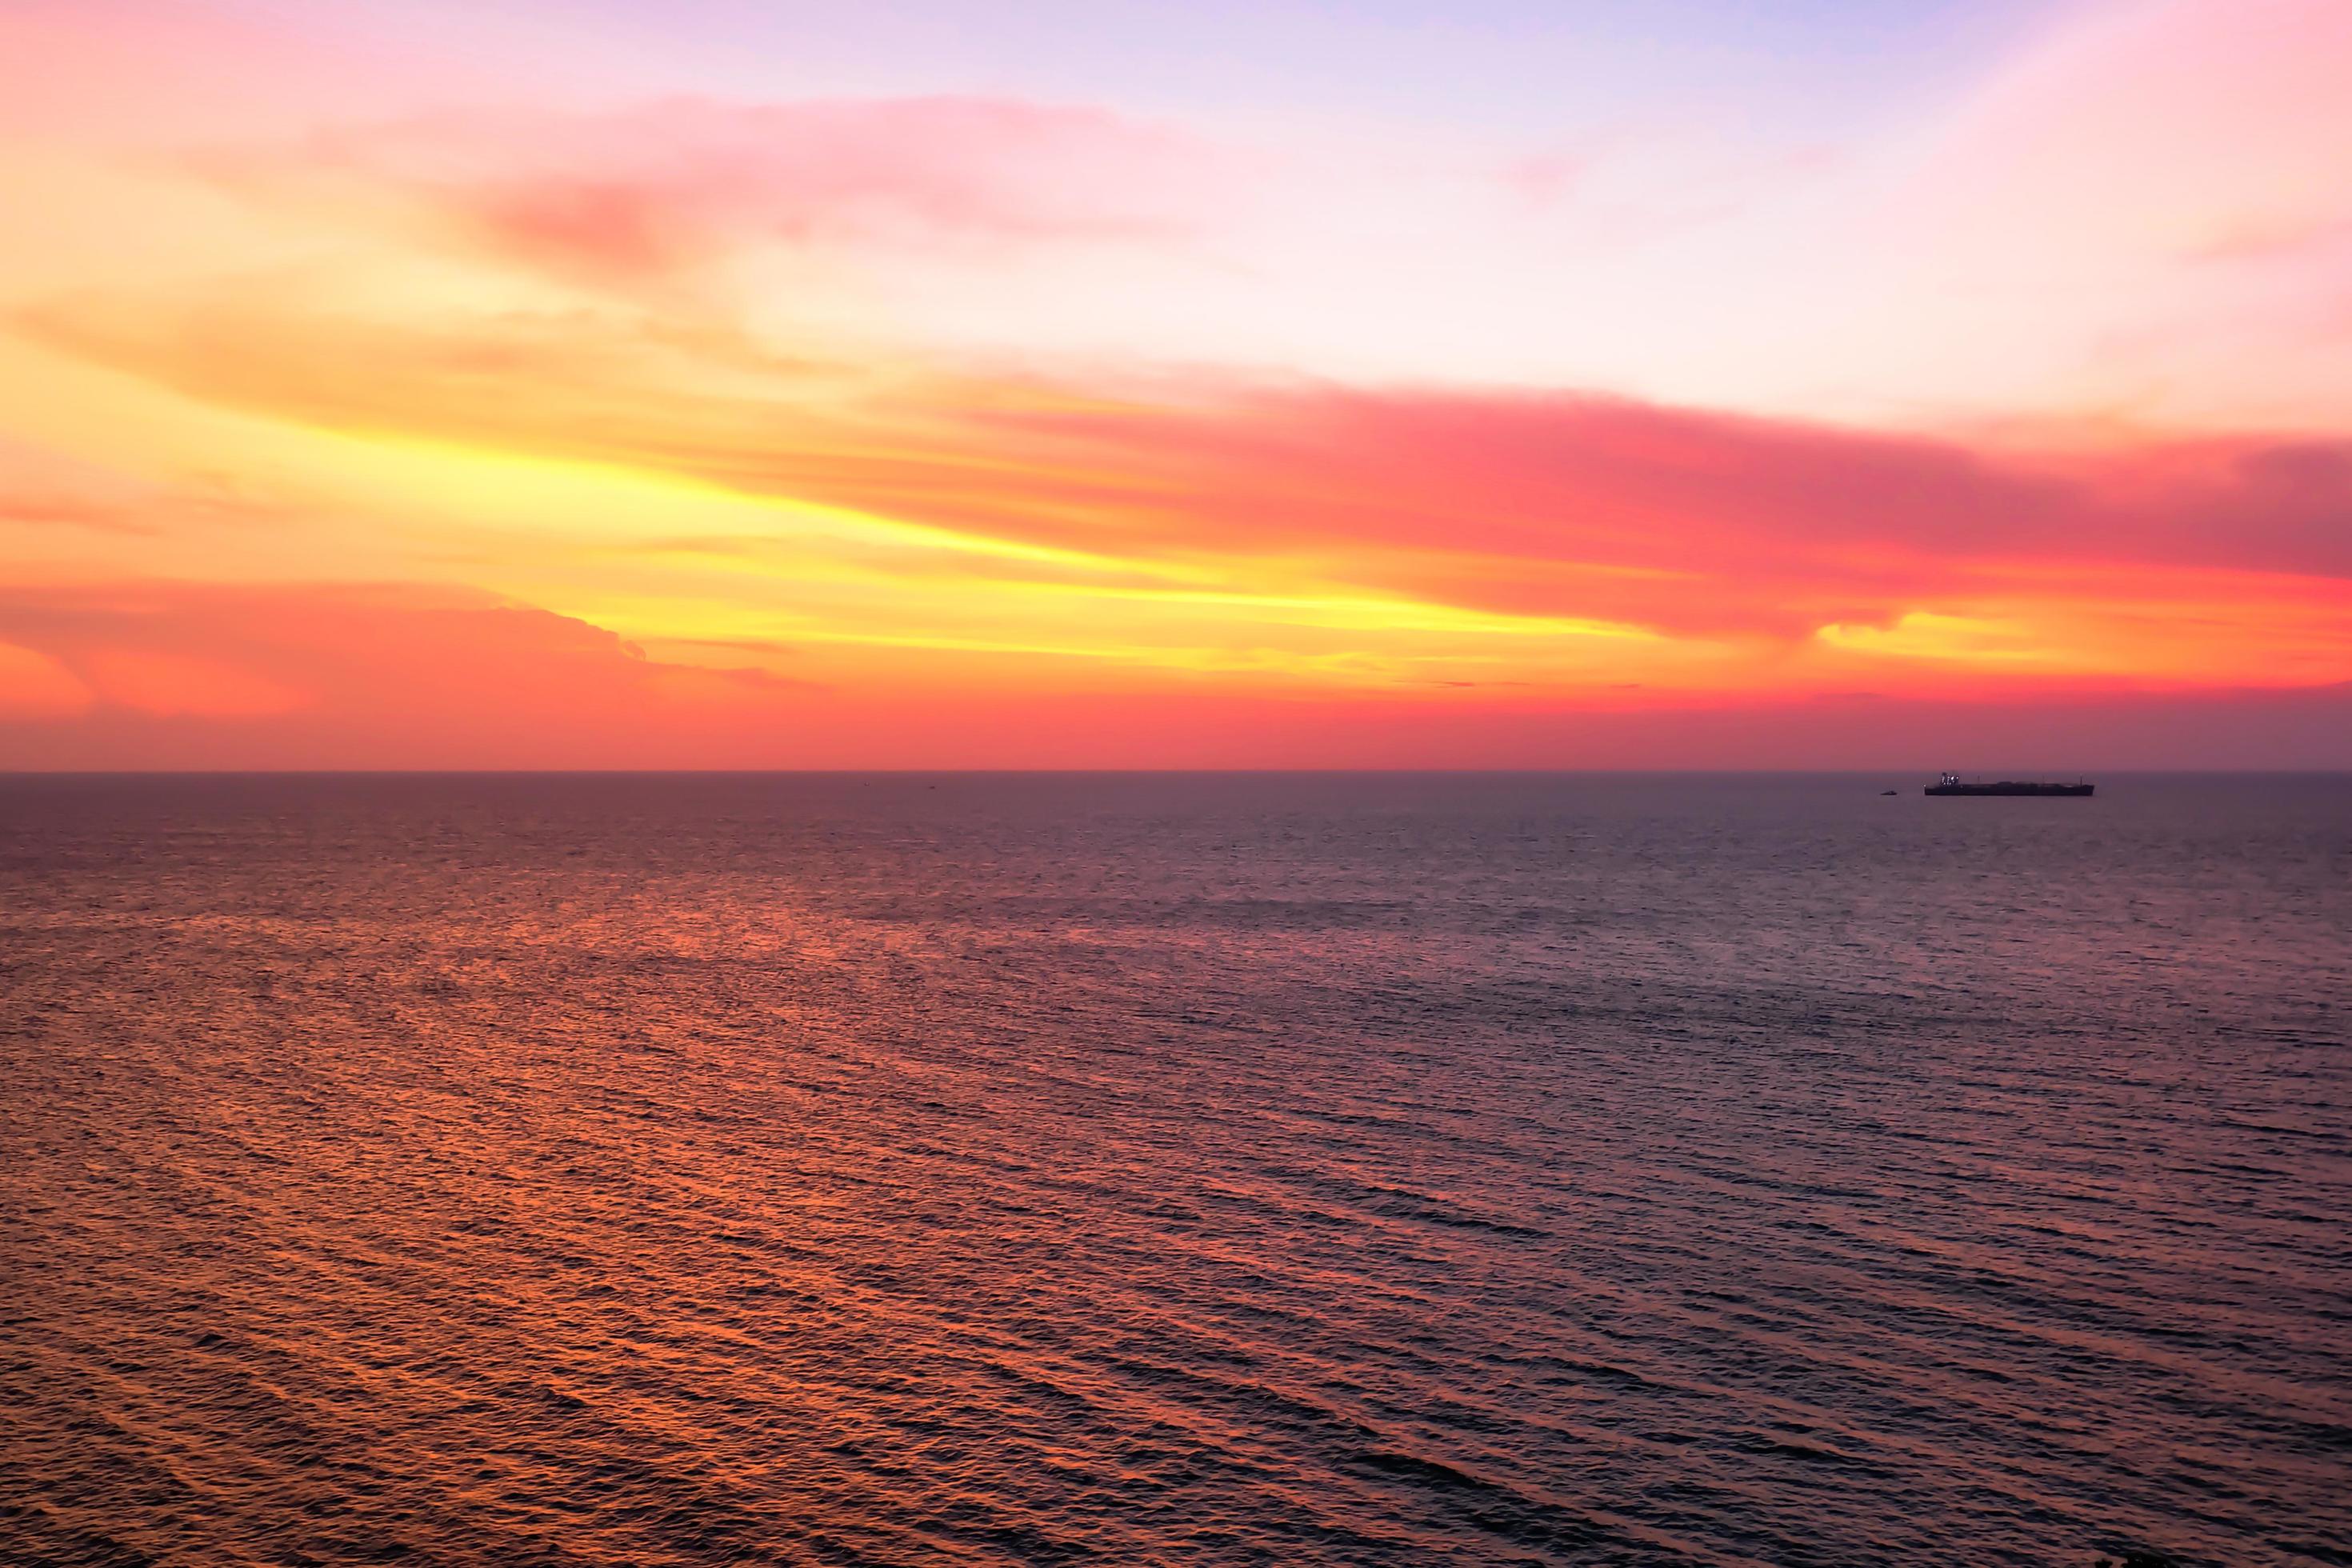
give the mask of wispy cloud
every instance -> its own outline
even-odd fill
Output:
[[[1400,596],[1470,612],[1632,626],[1683,637],[1803,640],[1826,625],[1890,626],[1911,614],[2032,605],[2066,574],[2065,614],[2095,625],[2100,576],[2158,598],[2240,605],[2225,640],[2200,644],[2197,659],[2298,681],[2342,678],[2309,622],[2340,609],[2352,573],[2352,445],[2298,440],[2165,443],[2032,459],[1934,440],[1561,395],[1423,389],[1380,391],[1193,375],[1089,383],[786,362],[754,378],[737,356],[706,367],[619,320],[499,318],[427,331],[312,316],[233,293],[175,310],[89,301],[52,304],[27,322],[44,342],[215,403],[308,426],[423,438],[545,459],[624,467],[738,494],[832,506],[927,528],[980,552],[1046,552],[1075,588],[1199,595],[1255,577]],[[2291,631],[2304,655],[2278,665],[2272,633]],[[1156,587],[1115,585],[1158,567]]]
[[[1329,738],[1386,712],[1441,714],[1810,711],[1832,692],[1887,704],[2123,702],[2126,693],[2321,689],[2352,677],[2352,384],[2342,374],[2352,207],[2351,28],[2329,0],[2155,0],[2049,11],[1976,74],[1813,115],[1569,113],[1520,81],[1517,107],[1279,96],[1120,92],[1085,72],[803,72],[668,46],[595,57],[587,14],[367,5],[323,10],[44,0],[0,18],[0,175],[23,176],[41,217],[0,261],[0,573],[12,584],[0,684],[20,723],[354,749],[371,710],[386,732],[601,757],[628,725],[725,756],[730,729],[896,723],[1127,723],[1118,703],[1199,704],[1199,737],[1328,710]],[[503,50],[551,31],[583,40],[560,84]],[[160,80],[141,39],[212,86]]]
[[[667,283],[698,266],[772,245],[803,251],[996,247],[1028,244],[1175,239],[1216,171],[1208,153],[1170,129],[1141,124],[1101,109],[972,97],[740,104],[683,97],[593,115],[521,110],[449,112],[394,122],[321,129],[292,143],[213,149],[188,155],[185,165],[204,178],[256,199],[394,223],[498,259],[594,286],[639,288]]]

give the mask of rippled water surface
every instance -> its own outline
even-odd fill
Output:
[[[1865,778],[898,777],[0,779],[0,1556],[12,1563],[2076,1563],[2130,1542],[2240,1565],[2352,1563],[2352,781],[2110,778],[2094,801],[1943,800]]]

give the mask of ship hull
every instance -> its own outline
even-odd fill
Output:
[[[1923,793],[1932,796],[2010,796],[2080,798],[2092,796],[2095,786],[2086,784],[2053,784],[2002,782],[1991,784],[1941,784],[1927,786]]]

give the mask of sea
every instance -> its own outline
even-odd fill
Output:
[[[11,1564],[2081,1564],[2133,1549],[2231,1566],[2352,1564],[2352,777],[2101,775],[2094,799],[1925,798],[1916,775],[1226,774],[16,776],[0,780],[0,1560]]]

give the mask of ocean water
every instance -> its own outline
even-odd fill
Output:
[[[0,779],[0,1558],[11,1563],[2080,1563],[2129,1543],[2232,1565],[2352,1563],[2352,779],[2107,777],[2094,801],[1925,800],[1915,778],[1525,776],[485,777]]]

